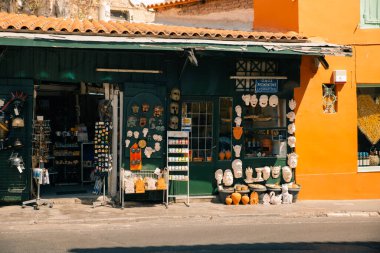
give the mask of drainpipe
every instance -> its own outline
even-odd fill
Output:
[[[110,7],[111,5],[109,0],[101,0],[99,4],[99,20],[102,20],[108,22],[110,19],[111,14]]]

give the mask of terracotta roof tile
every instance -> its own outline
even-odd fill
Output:
[[[178,5],[188,4],[196,2],[200,2],[200,0],[171,0],[173,1],[168,1],[160,3],[149,5],[145,6],[149,9],[158,9],[163,8],[170,7]]]
[[[295,33],[250,32],[246,31],[224,30],[177,26],[172,26],[140,23],[120,22],[111,21],[107,22],[103,21],[98,21],[73,19],[63,19],[61,18],[29,16],[24,14],[11,14],[0,11],[0,31],[17,31],[26,32],[53,33],[64,33],[62,34],[72,33],[84,35],[123,36],[139,37],[139,36],[181,39],[206,39],[254,41],[289,42],[304,42],[308,38]]]

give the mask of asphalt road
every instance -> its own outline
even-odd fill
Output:
[[[208,253],[213,252],[267,252],[380,252],[380,217],[308,218],[286,218],[268,217],[262,218],[241,217],[229,219],[215,218],[211,219],[207,218],[176,220],[136,221],[132,223],[70,224],[45,224],[13,225],[0,227],[0,253],[52,252],[93,253],[130,252],[192,252]]]

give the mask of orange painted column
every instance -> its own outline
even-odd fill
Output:
[[[296,171],[297,183],[301,184],[302,188],[299,199],[355,199],[380,198],[380,172],[366,173],[358,173],[357,160],[357,112],[355,75],[356,57],[339,57],[331,56],[326,58],[330,66],[327,70],[320,66],[317,70],[314,57],[303,56],[301,66],[301,81],[300,88],[295,89],[295,98],[299,106],[296,111],[297,141],[296,152],[299,156],[299,162]],[[337,107],[337,112],[333,114],[324,113],[322,107],[322,84],[332,84],[333,70],[346,69],[348,74],[348,82],[343,84],[336,84],[336,93],[338,98]]]

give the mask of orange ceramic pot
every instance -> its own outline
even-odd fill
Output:
[[[225,156],[225,152],[221,151],[219,153],[219,160],[224,160]]]
[[[231,151],[227,150],[225,153],[225,158],[226,160],[230,160],[231,158]]]
[[[243,133],[243,128],[241,127],[233,127],[233,135],[236,140],[240,140],[241,137]]]

